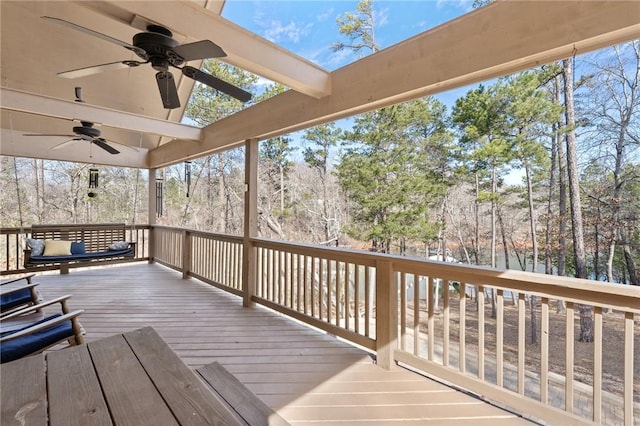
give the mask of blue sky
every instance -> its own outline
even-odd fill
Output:
[[[348,52],[337,54],[330,51],[330,44],[344,39],[339,33],[336,18],[347,12],[355,12],[358,1],[347,0],[337,1],[302,0],[291,1],[227,0],[221,16],[329,70],[334,70],[356,59],[354,55]],[[472,10],[472,0],[409,1],[403,0],[375,0],[374,7],[376,24],[375,31],[376,41],[383,49],[419,33],[455,18]]]
[[[331,44],[338,41],[348,41],[339,33],[336,18],[347,12],[355,12],[359,1],[347,0],[335,1],[303,0],[293,1],[227,0],[222,13],[223,17],[309,60],[330,71],[337,69],[357,59],[356,55],[351,52],[332,52],[330,48]],[[471,11],[473,0],[374,0],[374,7],[376,24],[375,31],[375,40],[381,48],[388,47],[406,39]],[[466,93],[466,88],[435,96],[450,107],[458,96]]]
[[[356,12],[358,0],[323,1],[317,0],[227,0],[222,13],[224,18],[330,71],[340,68],[358,59],[357,55],[352,52],[332,52],[330,46],[337,41],[348,42],[347,38],[339,33],[336,18],[348,12]],[[383,49],[472,11],[472,0],[374,0],[375,26],[375,42]],[[445,104],[450,109],[458,97],[462,97],[469,88],[462,88],[433,96]],[[296,148],[292,156],[300,161],[302,153],[302,131],[288,134]],[[352,118],[335,121],[336,126],[346,129],[352,127]]]

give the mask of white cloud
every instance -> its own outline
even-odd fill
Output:
[[[279,21],[272,21],[267,29],[265,29],[264,34],[265,38],[273,42],[280,42],[284,40],[290,41],[294,43],[298,43],[301,37],[309,34],[311,28],[314,24],[309,23],[303,26],[300,26],[294,22],[289,22],[288,24],[284,24]]]
[[[462,9],[465,14],[473,10],[473,0],[437,0],[436,5],[438,9],[442,9],[446,7],[454,7],[460,9]]]
[[[325,22],[327,19],[331,18],[334,14],[335,9],[333,7],[324,12],[323,12],[317,15],[317,21],[320,22]]]
[[[389,19],[389,8],[382,8],[384,9],[376,10],[375,13],[375,17],[374,15],[375,23],[378,27],[382,27],[386,25],[388,23]]]

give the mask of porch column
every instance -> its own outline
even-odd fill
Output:
[[[259,143],[258,139],[250,139],[245,141],[245,172],[244,205],[243,248],[243,263],[242,267],[243,293],[243,307],[251,307],[254,303],[251,299],[256,292],[256,277],[257,259],[256,250],[251,239],[257,237],[257,187],[258,149]]]
[[[153,225],[155,225],[157,216],[156,203],[156,196],[157,198],[156,188],[157,168],[152,168],[148,170],[148,223],[150,227],[148,245],[147,247],[149,259],[149,263],[154,263],[154,232]]]
[[[394,352],[397,347],[398,329],[398,289],[396,275],[393,271],[391,260],[376,260],[376,341],[377,365],[384,369],[389,370],[395,367],[394,356]]]

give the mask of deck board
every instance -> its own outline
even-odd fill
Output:
[[[196,369],[216,360],[287,421],[295,425],[323,425],[368,423],[389,425],[398,424],[462,424],[473,425],[490,424],[501,425],[530,424],[525,419],[404,369],[387,372],[376,366],[368,353],[337,339],[262,307],[243,308],[240,298],[194,279],[183,280],[180,274],[163,266],[138,263],[90,269],[73,269],[69,275],[43,274],[38,277],[40,293],[47,299],[64,294],[72,294],[69,304],[70,309],[85,309],[80,321],[87,332],[85,338],[88,342],[151,325],[190,368]]]

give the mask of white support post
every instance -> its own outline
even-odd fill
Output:
[[[156,206],[156,196],[157,198],[156,188],[157,168],[150,168],[148,171],[148,190],[149,194],[148,199],[148,223],[150,227],[149,233],[148,248],[149,263],[154,263],[154,230],[153,226],[156,222],[157,213]]]
[[[192,264],[191,266],[192,259],[191,246],[192,236],[190,231],[184,229],[183,234],[183,240],[182,245],[183,243],[182,254],[183,254],[182,261],[182,278],[185,279],[189,278],[189,274],[191,270]]]
[[[252,243],[251,239],[257,236],[257,189],[258,155],[258,139],[245,140],[245,170],[244,215],[243,238],[243,258],[242,271],[243,307],[251,307],[254,303],[252,299],[256,292],[256,273],[257,261],[256,250]]]
[[[376,339],[377,365],[386,370],[390,370],[395,367],[394,352],[397,348],[398,332],[398,291],[396,275],[393,271],[391,260],[376,260]]]

